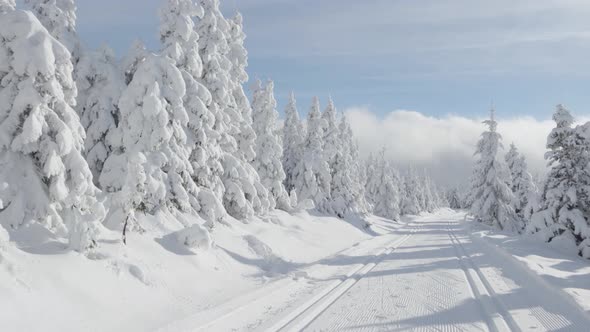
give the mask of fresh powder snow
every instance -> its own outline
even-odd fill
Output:
[[[561,104],[557,105],[538,153],[547,163],[546,173],[537,173],[528,147],[517,140],[504,149],[506,124],[493,106],[488,119],[473,121],[473,138],[452,143],[467,148],[468,162],[457,154],[434,152],[427,125],[403,129],[403,142],[392,142],[398,133],[379,133],[388,138],[367,146],[358,140],[364,130],[374,132],[386,127],[361,122],[349,99],[360,97],[352,86],[329,93],[311,78],[301,90],[288,93],[299,68],[324,73],[324,67],[337,66],[344,52],[324,49],[342,40],[364,53],[371,33],[358,40],[321,13],[325,3],[309,8],[293,0],[277,1],[159,0],[150,22],[154,39],[125,44],[126,52],[107,44],[97,47],[87,38],[89,20],[122,34],[149,29],[140,10],[153,4],[131,0],[107,10],[115,17],[78,17],[77,8],[91,3],[73,0],[0,0],[0,331],[495,331],[587,331],[590,324],[590,124]],[[344,62],[348,68],[330,82],[350,84],[350,79],[385,85],[391,72],[356,78],[349,67],[369,64]],[[295,26],[304,34],[310,53],[289,52],[286,44],[299,45],[284,26]],[[463,180],[445,179],[444,158],[468,168]],[[250,26],[260,9],[281,26]],[[378,9],[386,3],[347,6],[343,1],[329,5],[335,16],[345,7]],[[431,164],[407,159],[421,144]],[[267,42],[277,49],[260,57],[260,39],[277,37]],[[295,18],[301,13],[321,17],[321,24],[308,24]],[[331,28],[343,37],[327,39],[313,29]],[[283,61],[291,62],[290,75],[280,75],[276,67]],[[379,30],[389,27],[377,17],[367,17]],[[364,32],[362,21],[351,15],[354,28]],[[412,70],[404,70],[403,81],[413,82]],[[279,12],[265,11],[275,5],[290,9]],[[125,6],[134,9],[134,17],[126,17]],[[122,15],[126,24],[110,25]],[[383,94],[379,87],[371,95]]]

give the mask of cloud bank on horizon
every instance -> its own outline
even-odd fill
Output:
[[[438,183],[448,186],[466,185],[471,172],[476,142],[485,128],[482,122],[483,118],[477,119],[454,115],[439,117],[429,116],[415,111],[399,110],[393,111],[382,117],[375,114],[366,107],[353,107],[344,111],[351,124],[364,158],[370,153],[377,153],[381,148],[385,148],[387,156],[402,170],[410,166],[420,169],[425,168]],[[546,172],[546,163],[544,159],[546,139],[555,124],[552,120],[541,121],[529,116],[498,119],[498,130],[503,137],[504,153],[506,153],[511,143],[515,144],[527,159],[530,171],[535,174],[542,175]],[[580,118],[579,122],[589,120]]]

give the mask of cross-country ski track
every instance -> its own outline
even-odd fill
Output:
[[[266,283],[253,293],[245,294],[163,327],[161,331],[588,331],[590,327],[590,315],[579,306],[570,295],[552,285],[502,249],[470,233],[464,213],[447,210],[435,214],[418,217],[403,225],[390,228],[388,233],[360,243],[335,255],[312,264],[294,267],[283,276]],[[374,227],[390,227],[384,224]]]

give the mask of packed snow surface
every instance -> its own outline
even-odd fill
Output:
[[[587,331],[590,321],[590,264],[557,247],[485,228],[467,218],[463,212],[444,209],[434,213],[408,218],[398,222],[370,216],[371,227],[353,219],[348,222],[310,212],[295,213],[273,212],[266,220],[254,219],[247,224],[235,221],[215,228],[213,244],[197,229],[187,232],[174,232],[156,227],[147,228],[143,234],[131,233],[123,247],[115,234],[88,257],[67,249],[64,243],[53,239],[35,226],[0,235],[0,321],[4,331],[332,331],[401,331],[424,330],[465,331]],[[167,224],[166,214],[141,221],[147,225]]]

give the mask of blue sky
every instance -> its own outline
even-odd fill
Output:
[[[484,117],[491,100],[495,102],[500,117],[529,115],[539,119],[549,118],[556,103],[565,103],[576,113],[585,115],[590,104],[590,2],[585,0],[497,0],[493,1],[443,0],[222,0],[223,9],[229,16],[239,9],[244,15],[250,61],[249,71],[251,78],[274,78],[280,109],[284,104],[288,91],[295,90],[301,112],[305,112],[313,95],[318,95],[324,100],[331,94],[340,110],[360,105],[379,115],[398,109],[414,110],[433,117],[454,114],[471,117]],[[78,31],[87,46],[94,47],[106,42],[122,55],[135,37],[142,39],[153,49],[157,49],[158,18],[156,12],[161,0],[78,0]]]

